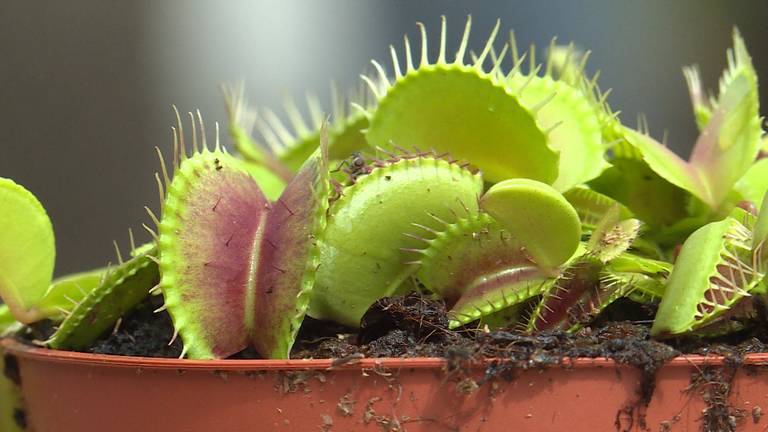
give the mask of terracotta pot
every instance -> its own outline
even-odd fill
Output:
[[[19,368],[28,429],[35,432],[142,431],[325,431],[537,431],[700,431],[705,404],[701,392],[715,390],[706,384],[691,387],[692,373],[704,370],[723,370],[723,358],[691,356],[674,359],[659,370],[649,406],[638,403],[641,374],[637,368],[618,365],[608,359],[574,359],[563,366],[513,371],[507,379],[495,378],[477,388],[473,381],[445,373],[445,360],[429,358],[401,359],[366,359],[341,365],[331,360],[239,360],[201,361],[96,355],[34,348],[6,338],[1,344]],[[749,355],[732,382],[729,401],[739,412],[734,419],[742,431],[765,431],[768,421],[762,417],[762,410],[768,410],[768,354]],[[477,379],[482,379],[483,365],[469,371]]]

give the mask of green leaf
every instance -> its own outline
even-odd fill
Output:
[[[612,260],[627,250],[638,236],[640,231],[641,223],[638,219],[629,219],[621,220],[621,207],[617,204],[607,211],[595,228],[591,235],[587,245],[588,253],[599,259],[601,262],[606,263]]]
[[[710,205],[715,201],[702,178],[702,173],[675,154],[672,150],[645,134],[626,128],[625,133],[626,140],[641,151],[644,160],[654,172],[674,185],[691,193]]]
[[[741,37],[734,32],[734,49],[729,51],[729,66],[721,80],[718,99],[712,102],[712,111],[695,145],[689,160],[685,161],[661,144],[646,135],[627,129],[626,138],[642,152],[644,159],[654,171],[672,183],[690,192],[715,210],[727,197],[733,187],[753,163],[761,147],[761,132],[757,86],[757,76]]]
[[[665,293],[658,310],[651,332],[654,336],[666,336],[684,333],[707,325],[715,321],[758,286],[764,275],[760,270],[754,266],[751,244],[752,233],[736,219],[729,217],[721,221],[708,224],[697,230],[685,241],[669,278]]]
[[[55,243],[53,229],[49,218],[43,207],[31,192],[9,179],[0,178],[0,244],[0,295],[18,321],[30,323],[48,317],[38,308],[51,282],[55,259]]]
[[[496,184],[487,191],[480,201],[481,207],[497,220],[501,226],[510,232],[523,246],[536,263],[544,269],[553,270],[568,260],[576,250],[579,244],[581,235],[581,223],[577,212],[565,198],[551,186],[529,179],[509,179]]]
[[[752,239],[752,248],[754,252],[759,247],[764,247],[764,243],[768,237],[768,192],[765,192],[760,209],[754,227]]]
[[[64,318],[63,312],[71,309],[73,305],[78,303],[89,293],[99,285],[107,269],[103,268],[89,271],[68,275],[55,279],[49,287],[47,293],[38,306],[38,310],[45,315],[54,320],[59,320]]]
[[[560,153],[558,175],[552,186],[559,191],[567,191],[575,186],[596,178],[608,166],[603,157],[605,149],[602,139],[600,122],[587,97],[578,89],[564,82],[555,80],[548,76],[541,76],[516,74],[508,82],[524,106],[534,112],[541,127],[550,130],[548,134],[549,145]]]
[[[448,152],[454,157],[468,160],[481,169],[486,180],[494,182],[509,178],[526,177],[549,183],[554,182],[558,175],[558,152],[550,147],[543,126],[537,122],[535,112],[524,105],[495,66],[486,70],[483,66],[498,31],[498,25],[492,32],[481,55],[473,62],[465,65],[464,60],[471,21],[468,21],[461,43],[462,47],[451,62],[447,62],[444,42],[435,62],[429,59],[425,31],[422,31],[421,61],[418,67],[414,67],[409,44],[405,56],[406,72],[401,71],[398,59],[393,66],[395,73],[392,83],[377,63],[379,73],[377,78],[364,77],[378,98],[378,107],[368,111],[370,122],[365,137],[371,145],[391,150],[395,146],[411,147]],[[445,22],[440,39],[446,40]]]
[[[444,227],[431,239],[427,240],[425,248],[415,251],[421,256],[419,269],[415,276],[424,287],[444,300],[449,310],[449,326],[453,328],[481,318],[484,322],[491,314],[496,317],[490,319],[498,324],[502,317],[513,317],[518,313],[512,313],[521,304],[533,296],[540,294],[550,284],[549,275],[532,262],[517,240],[486,213],[481,212],[461,219]]]
[[[55,349],[82,349],[87,347],[108,329],[113,328],[116,322],[145,298],[149,295],[149,290],[159,282],[158,265],[145,254],[138,256],[116,266],[105,270],[101,275],[99,283],[81,300],[74,307],[70,305],[71,310],[48,342],[49,346]],[[157,252],[153,249],[150,254]]]
[[[737,200],[747,200],[758,206],[762,202],[764,194],[768,191],[768,158],[763,158],[754,163],[739,180],[734,187],[735,191],[738,196]]]
[[[589,186],[596,191],[610,197],[626,206],[636,217],[649,225],[652,233],[659,228],[671,225],[688,215],[686,206],[690,198],[690,194],[669,182],[653,171],[643,159],[641,153],[626,142],[622,142],[612,147],[610,162],[613,166],[608,169],[598,178],[590,182]]]
[[[477,196],[482,193],[483,184],[481,175],[454,162],[440,158],[432,154],[405,154],[374,167],[370,173],[358,178],[355,184],[343,190],[340,198],[332,203],[328,215],[328,225],[320,246],[320,262],[308,314],[314,318],[329,319],[351,326],[357,326],[363,314],[377,299],[392,295],[408,277],[418,269],[419,257],[412,254],[425,246],[435,233],[444,230],[446,223],[454,223],[460,216],[477,214]]]

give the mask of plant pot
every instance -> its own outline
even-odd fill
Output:
[[[605,359],[573,359],[560,366],[513,371],[477,386],[466,375],[446,373],[446,360],[433,358],[391,359],[368,359],[342,364],[337,360],[235,360],[201,361],[99,355],[34,348],[7,338],[1,344],[19,370],[28,430],[37,432],[140,431],[242,431],[247,430],[332,431],[365,430],[380,431],[581,431],[700,430],[707,405],[701,394],[716,390],[713,385],[691,386],[692,373],[725,370],[722,357],[685,356],[671,360],[658,371],[655,390],[647,407],[638,400],[642,374],[638,369]],[[768,423],[761,412],[768,407],[768,354],[749,354],[731,382],[729,400],[739,431],[764,431]],[[477,380],[482,379],[484,367],[479,365],[468,372]]]

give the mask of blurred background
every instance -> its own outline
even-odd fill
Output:
[[[725,62],[725,50],[730,46],[732,28],[737,25],[745,38],[762,83],[768,83],[768,2],[761,0],[735,2],[694,0],[626,2],[602,1],[476,1],[270,0],[246,1],[180,0],[113,2],[82,0],[37,2],[7,0],[0,3],[0,176],[13,178],[34,192],[49,211],[57,235],[57,274],[100,266],[113,259],[111,239],[127,244],[128,226],[147,240],[140,223],[149,221],[142,206],[159,207],[153,175],[158,166],[153,147],[169,148],[172,102],[182,110],[200,108],[209,123],[226,121],[219,84],[245,79],[248,97],[255,105],[278,108],[286,95],[301,98],[306,90],[317,92],[325,107],[329,106],[329,82],[335,79],[342,88],[355,86],[371,58],[388,61],[390,43],[400,50],[404,32],[416,39],[415,21],[424,21],[433,40],[439,33],[440,14],[448,16],[449,51],[455,51],[467,13],[473,15],[472,47],[480,48],[497,18],[501,18],[503,34],[514,28],[520,46],[532,43],[544,49],[554,35],[561,42],[575,41],[580,47],[593,50],[589,70],[602,70],[601,87],[615,89],[609,101],[627,123],[634,124],[637,113],[645,113],[656,137],[668,128],[671,147],[686,155],[696,135],[681,66],[699,63],[706,86],[713,89]],[[763,91],[761,107],[768,107],[768,91]]]

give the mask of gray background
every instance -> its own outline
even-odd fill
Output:
[[[602,69],[602,86],[614,88],[611,105],[623,111],[622,118],[633,123],[638,112],[646,112],[653,131],[659,136],[665,128],[670,129],[670,144],[685,154],[696,137],[681,67],[698,61],[708,88],[714,86],[723,67],[733,25],[740,27],[764,84],[768,81],[768,1],[711,1],[693,0],[628,2],[604,1],[365,1],[361,0],[189,1],[130,1],[78,0],[40,2],[5,0],[0,5],[0,176],[13,178],[38,194],[53,219],[58,245],[57,274],[98,266],[113,258],[111,239],[126,241],[126,229],[148,221],[142,206],[158,207],[152,175],[158,165],[152,147],[168,145],[172,102],[184,110],[200,108],[209,122],[225,119],[218,83],[245,79],[251,100],[261,106],[277,107],[284,95],[301,96],[305,90],[317,91],[326,103],[331,79],[352,87],[371,58],[388,60],[388,44],[400,47],[404,32],[416,37],[415,20],[424,21],[433,37],[439,29],[439,14],[448,16],[450,47],[454,50],[467,13],[474,17],[472,45],[476,49],[499,16],[505,32],[514,29],[521,44],[535,43],[543,48],[553,35],[593,50],[590,70]],[[763,91],[763,107],[768,102]]]

